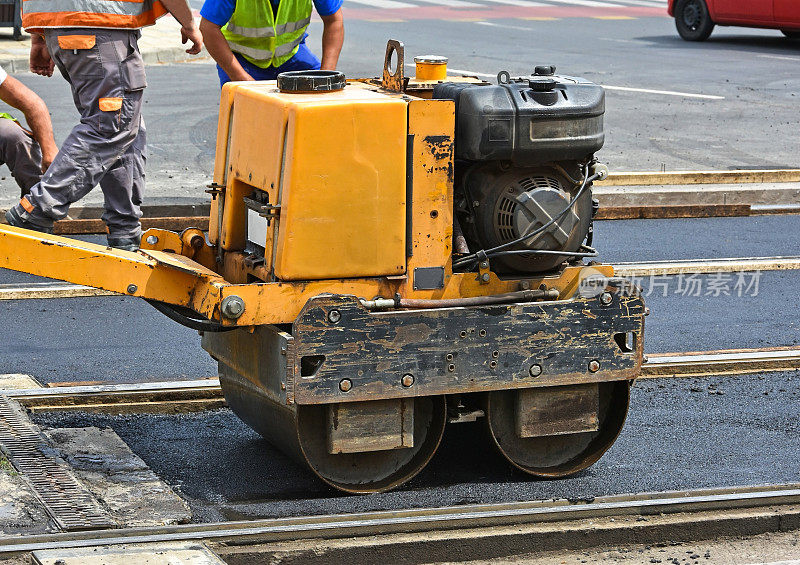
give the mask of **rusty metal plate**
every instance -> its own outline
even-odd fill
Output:
[[[613,279],[608,288],[613,300],[604,305],[598,298],[580,298],[568,301],[515,304],[479,307],[397,311],[370,313],[353,297],[334,295],[311,299],[294,324],[295,351],[291,364],[308,367],[313,364],[313,370],[305,370],[295,382],[295,401],[300,404],[358,401],[625,380],[635,379],[641,370],[644,315],[644,302],[637,292],[620,292],[626,283]],[[345,391],[339,388],[343,378],[349,381]],[[414,383],[404,387],[403,380]]]
[[[404,74],[404,44],[396,40],[389,40],[387,43],[381,86],[385,89],[392,92],[403,92],[406,81]]]
[[[332,404],[328,406],[328,454],[346,453],[360,453],[413,447],[414,399],[392,399],[369,402],[345,403]]]
[[[516,411],[515,418],[517,435],[521,438],[539,437],[599,431],[599,383],[561,387],[550,387],[520,390],[516,395]]]

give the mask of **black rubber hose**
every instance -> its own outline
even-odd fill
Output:
[[[184,326],[197,331],[206,332],[223,332],[237,329],[237,326],[225,326],[216,322],[200,317],[197,313],[189,309],[150,299],[145,300],[157,310],[172,320]]]
[[[504,251],[499,251],[491,254],[491,257],[510,255],[528,255],[532,254],[545,255],[555,255],[579,258],[589,258],[598,257],[599,255],[598,251],[588,252],[574,252],[545,250],[506,250]]]

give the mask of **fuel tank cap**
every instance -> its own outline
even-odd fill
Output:
[[[327,70],[301,70],[299,71],[288,71],[279,74],[277,78],[277,84],[280,91],[290,93],[317,92],[327,92],[338,91],[344,89],[346,82],[345,76],[342,72]]]
[[[534,77],[528,80],[529,88],[535,92],[546,92],[554,90],[558,84],[557,81],[552,78],[546,77]]]

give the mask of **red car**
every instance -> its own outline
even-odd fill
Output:
[[[800,0],[669,0],[668,8],[669,14],[675,18],[677,30],[682,38],[689,41],[702,41],[708,38],[716,25],[753,27],[779,29],[786,36],[792,39],[800,39]]]

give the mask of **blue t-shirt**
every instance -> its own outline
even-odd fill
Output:
[[[205,0],[200,13],[203,18],[217,25],[222,26],[226,24],[231,18],[235,8],[236,0]],[[327,16],[336,13],[342,6],[343,0],[312,0],[316,10],[320,16]],[[280,0],[270,0],[274,10],[276,10]]]
[[[270,67],[265,69],[252,64],[238,53],[233,53],[246,72],[256,80],[275,80],[280,72],[298,70],[320,69],[320,61],[308,48],[305,43],[305,34],[297,52],[291,59],[279,67]],[[200,13],[203,18],[210,22],[223,27],[232,17],[235,7],[236,0],[205,0]],[[314,6],[320,16],[326,16],[334,14],[341,8],[343,0],[313,0]],[[221,67],[217,66],[219,78],[222,86],[230,79]],[[270,0],[274,11],[276,11],[280,0]]]

